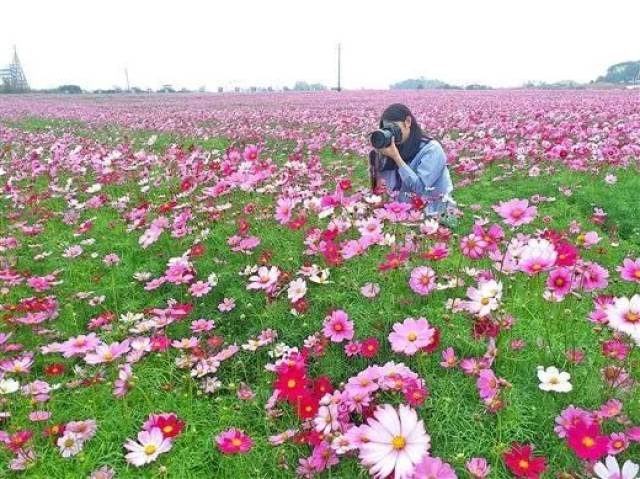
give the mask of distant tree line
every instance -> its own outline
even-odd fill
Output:
[[[428,79],[424,77],[420,77],[415,79],[408,79],[392,84],[389,88],[393,90],[410,90],[453,89],[460,90],[464,89],[471,90],[486,90],[493,88],[489,86],[480,84],[470,84],[465,87],[449,84],[443,81],[436,79]]]
[[[54,88],[34,90],[30,91],[37,93],[66,94],[80,94],[84,93],[105,94],[116,94],[131,93],[135,94],[152,93],[181,93],[206,92],[206,88],[203,85],[196,90],[191,90],[186,88],[176,89],[171,84],[166,84],[155,90],[149,88],[145,89],[134,86],[127,90],[117,86],[111,88],[105,89],[86,90],[78,85],[66,84]],[[247,88],[235,87],[231,90],[227,89],[226,91],[243,92],[262,92],[285,91],[325,91],[330,88],[320,83],[310,83],[303,81],[298,81],[291,87],[285,86],[280,90],[270,86],[265,87],[259,86],[251,86]],[[218,87],[217,92],[222,93],[226,90],[222,87]]]

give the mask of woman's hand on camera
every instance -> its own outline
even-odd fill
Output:
[[[388,147],[382,148],[377,150],[379,154],[386,156],[392,159],[397,163],[400,159],[401,162],[401,157],[395,143],[395,139],[392,135],[391,143]]]

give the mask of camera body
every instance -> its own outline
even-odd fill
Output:
[[[378,129],[374,131],[370,134],[370,140],[371,144],[374,148],[379,149],[384,148],[390,146],[393,138],[395,138],[395,143],[398,144],[402,141],[402,131],[398,125],[393,124],[389,126]]]

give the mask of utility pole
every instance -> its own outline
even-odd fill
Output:
[[[338,78],[337,91],[340,92],[341,90],[341,45],[339,42],[338,47]]]
[[[126,84],[126,91],[127,93],[130,92],[130,87],[129,80],[128,71],[127,67],[125,67],[124,72],[125,72]]]

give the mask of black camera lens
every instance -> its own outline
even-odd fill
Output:
[[[386,129],[378,129],[371,133],[371,144],[374,148],[379,149],[387,147],[391,144],[391,139],[392,135],[390,131]]]
[[[372,146],[377,149],[384,148],[390,146],[392,141],[392,137],[396,138],[395,139],[395,143],[398,144],[402,141],[402,133],[400,127],[394,124],[390,126],[378,129],[371,133],[370,137],[370,141]]]

